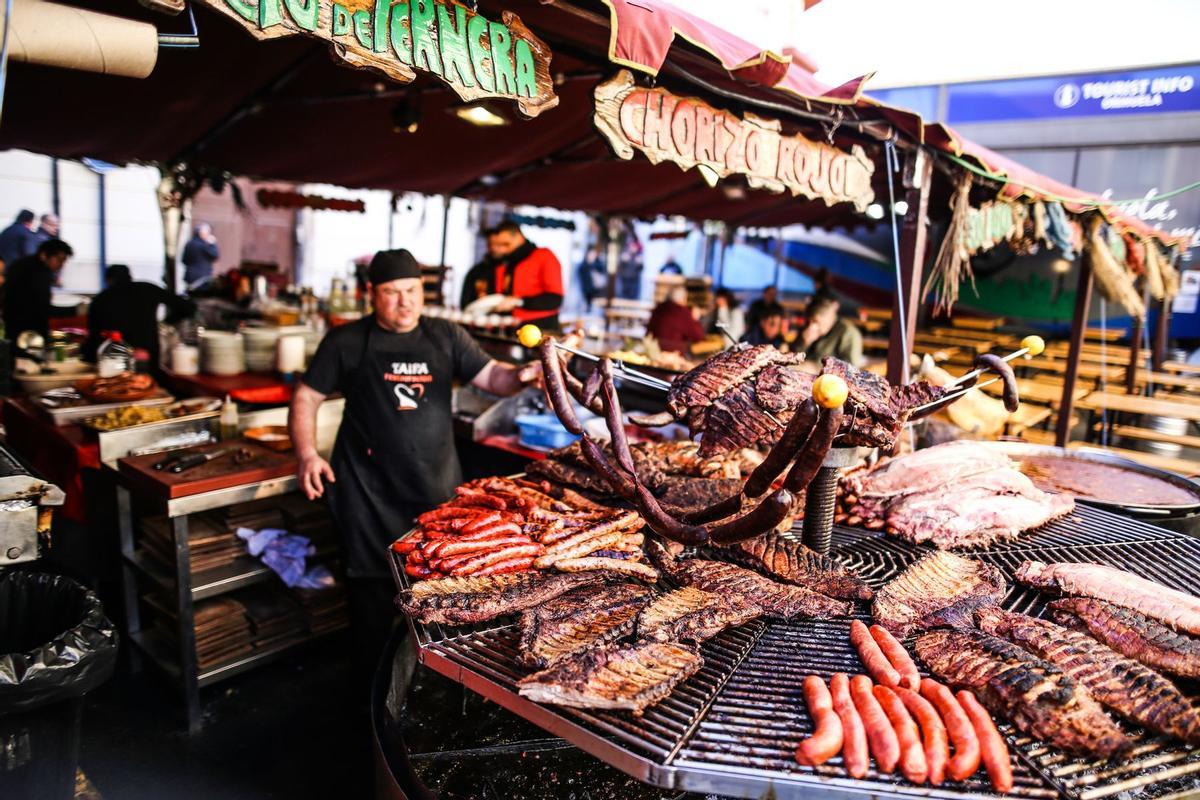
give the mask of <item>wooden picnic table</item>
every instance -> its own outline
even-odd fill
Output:
[[[1151,372],[1144,370],[1138,372],[1138,382],[1140,387],[1150,383],[1158,387],[1181,390],[1185,392],[1195,392],[1200,393],[1200,375],[1194,376],[1161,372]]]
[[[1128,330],[1124,328],[1110,328],[1102,329],[1098,327],[1090,326],[1085,330],[1085,338],[1093,340],[1104,340],[1109,342],[1113,342],[1125,338],[1128,334]]]
[[[1120,366],[1106,366],[1090,362],[1080,361],[1078,373],[1078,377],[1093,380],[1102,378],[1111,383],[1116,383],[1123,378],[1125,368]],[[1027,360],[1019,359],[1013,362],[1014,369],[1029,369],[1039,371],[1066,374],[1068,363],[1065,359],[1058,359],[1048,358],[1044,355]]]
[[[863,336],[863,349],[868,352],[883,351],[887,351],[891,346],[891,340],[885,337]]]
[[[915,338],[915,344],[924,347],[942,348],[947,347],[956,347],[978,353],[988,352],[992,348],[995,339],[984,341],[945,336],[919,332]]]
[[[1049,407],[1023,403],[1016,412],[1011,413],[1005,424],[1005,434],[1011,436],[1018,436],[1043,423],[1054,414]]]
[[[1018,378],[1017,382],[1022,403],[1028,402],[1056,406],[1061,404],[1063,387],[1061,380],[1056,383],[1043,381],[1038,379]],[[983,390],[990,394],[1001,395],[1003,388],[1003,384],[999,382],[982,386]],[[1075,400],[1078,401],[1091,392],[1088,388],[1077,385],[1073,393]]]
[[[1078,450],[1084,448],[1099,450],[1140,463],[1146,466],[1165,470],[1186,476],[1194,475],[1200,467],[1196,460],[1162,455],[1154,453],[1113,447],[1103,448],[1095,444],[1079,441],[1074,441],[1067,444],[1068,450]]]
[[[935,326],[926,332],[934,335],[977,341],[994,341],[1004,336],[990,330],[977,330],[966,328],[960,328]]]
[[[1162,365],[1163,372],[1190,374],[1196,374],[1200,375],[1200,365],[1176,361],[1165,361]]]
[[[1110,351],[1106,353],[1087,351],[1081,351],[1080,356],[1081,363],[1103,363],[1127,366],[1130,361],[1130,354],[1128,350],[1120,351]],[[1067,351],[1047,348],[1046,355],[1057,360],[1067,361],[1068,356]]]
[[[1005,317],[957,317],[951,319],[951,325],[956,328],[993,331],[1005,323]]]
[[[1126,394],[1122,392],[1102,392],[1098,391],[1090,394],[1078,402],[1079,408],[1094,411],[1106,410],[1113,412],[1150,415],[1200,422],[1200,399],[1187,401],[1179,400],[1170,400]]]

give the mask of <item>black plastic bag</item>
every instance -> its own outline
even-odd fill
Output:
[[[111,677],[117,657],[117,636],[115,628],[105,615],[99,597],[69,578],[41,573],[13,572],[0,574],[0,715],[29,710],[62,700],[81,697]]]

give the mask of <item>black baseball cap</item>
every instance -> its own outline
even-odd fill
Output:
[[[368,279],[374,285],[379,285],[393,280],[411,278],[421,278],[421,267],[410,251],[404,249],[378,251],[372,259],[368,268]]]

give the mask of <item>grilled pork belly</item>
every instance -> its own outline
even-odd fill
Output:
[[[516,613],[548,601],[574,589],[602,582],[607,575],[602,572],[551,574],[524,572],[491,576],[441,579],[422,581],[400,595],[399,606],[415,620],[426,623],[469,624],[487,621],[503,615]]]
[[[831,597],[847,599],[871,599],[874,593],[863,581],[838,562],[814,551],[794,539],[772,532],[736,544],[724,549],[734,560],[784,582],[804,587]]]
[[[955,622],[956,612],[966,613],[981,605],[999,602],[1006,594],[1006,584],[1002,573],[996,568],[979,561],[962,557],[939,550],[916,561],[876,593],[872,609],[874,620],[902,639],[914,630]],[[968,615],[964,623],[970,624]]]
[[[1200,743],[1200,713],[1173,683],[1137,661],[1124,657],[1086,634],[1064,628],[1051,622],[993,608],[978,611],[977,622],[984,632],[1007,639],[1057,666],[1070,678],[1082,686],[1097,700],[1123,717],[1148,729],[1173,736],[1189,743]]]
[[[916,639],[915,651],[933,674],[956,687],[970,689],[992,713],[1009,719],[1021,730],[1066,751],[1104,758],[1122,757],[1133,744],[1106,715],[1098,703],[1084,688],[1064,674],[1060,669],[1016,645],[980,630],[934,630]]]
[[[708,640],[727,628],[743,624],[762,615],[762,610],[737,598],[727,597],[691,587],[684,587],[658,597],[639,614],[635,632],[638,638],[662,642],[689,642],[698,644]]]
[[[1061,624],[1087,633],[1119,653],[1160,671],[1187,678],[1200,679],[1200,640],[1174,631],[1161,623],[1138,612],[1095,599],[1078,597],[1056,600],[1048,605],[1052,618]]]
[[[621,583],[620,584],[587,586],[570,592],[522,612],[519,621],[521,661],[526,666],[543,667],[564,656],[573,654],[594,646],[621,639],[632,633],[638,613],[651,601],[653,591],[641,584]]]
[[[661,566],[676,582],[737,600],[761,608],[765,616],[781,619],[812,618],[826,618],[849,615],[852,605],[804,588],[778,583],[742,567],[730,563],[699,559],[662,562]]]

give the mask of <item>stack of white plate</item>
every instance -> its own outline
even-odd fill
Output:
[[[217,331],[205,331],[201,336],[201,363],[203,372],[214,375],[228,376],[239,374],[246,371],[246,359],[242,334]]]
[[[276,343],[280,335],[280,329],[276,327],[247,327],[242,330],[245,347],[245,363],[247,371],[260,372],[269,372],[274,370],[275,363]]]

